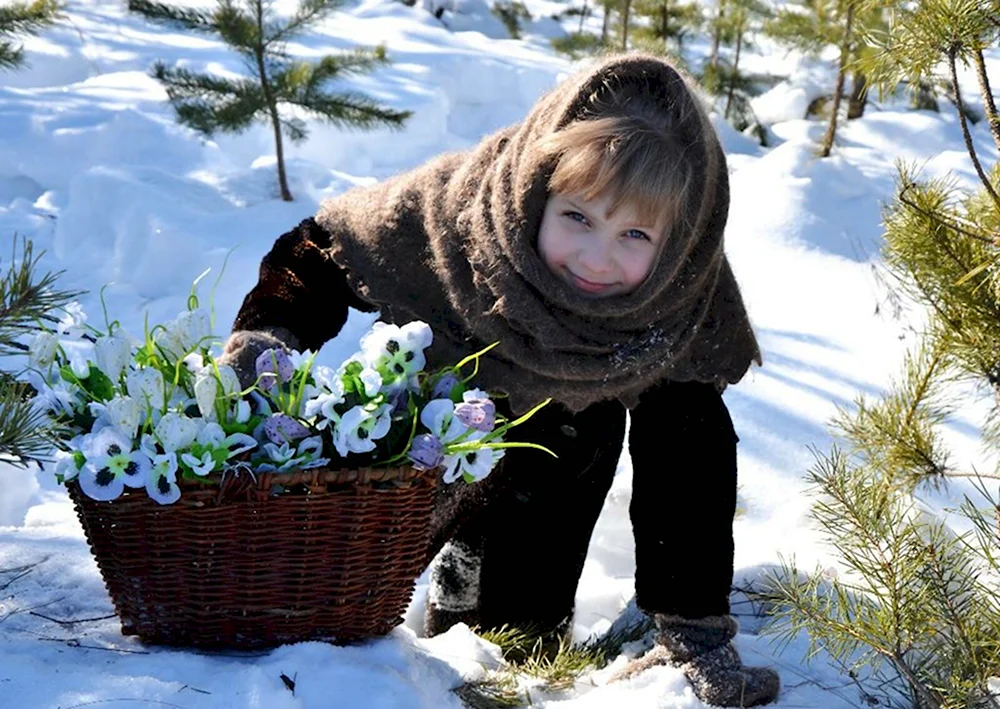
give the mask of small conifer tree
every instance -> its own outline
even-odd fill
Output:
[[[695,2],[682,2],[678,0],[635,0],[634,15],[638,22],[634,34],[638,45],[661,54],[673,54],[679,57],[683,55],[683,42],[687,36],[698,29],[702,21],[700,7]],[[675,46],[670,47],[671,41]]]
[[[13,355],[22,356],[29,349],[30,337],[39,330],[39,323],[54,319],[50,312],[68,304],[79,293],[58,290],[55,286],[59,274],[49,273],[38,276],[38,256],[34,255],[31,241],[21,242],[19,254],[19,240],[15,237],[10,262],[5,266],[0,260],[0,341],[0,362],[15,361],[4,359]],[[33,406],[30,400],[32,388],[16,379],[16,371],[0,368],[0,460],[20,467],[45,455],[55,446],[55,429],[46,422],[47,417]]]
[[[765,26],[765,32],[777,41],[816,56],[827,47],[832,45],[839,48],[838,70],[827,129],[820,147],[820,157],[829,157],[834,142],[847,75],[852,65],[864,51],[868,34],[883,24],[882,19],[886,3],[879,0],[799,0],[799,7],[782,7]],[[868,81],[862,72],[855,73],[849,117],[858,117],[862,114]]]
[[[893,90],[904,77],[914,85],[933,80],[942,63],[949,78],[968,155],[981,183],[977,191],[963,190],[950,179],[923,180],[913,168],[900,164],[896,199],[884,209],[885,263],[903,291],[928,309],[929,322],[898,380],[881,399],[858,398],[854,412],[842,411],[833,423],[843,443],[821,459],[809,477],[820,494],[812,512],[845,572],[839,579],[820,573],[802,576],[792,564],[772,581],[770,592],[787,624],[771,628],[788,636],[806,629],[815,648],[822,648],[854,674],[884,679],[879,705],[935,709],[999,708],[1000,699],[993,685],[1000,673],[1000,539],[997,517],[1000,507],[987,488],[994,489],[1000,470],[964,469],[952,460],[940,428],[959,404],[951,382],[973,382],[995,395],[981,438],[988,455],[1000,450],[1000,219],[997,165],[985,165],[974,145],[964,113],[956,66],[963,62],[976,67],[991,128],[997,120],[982,52],[1000,40],[997,1],[926,0],[896,6],[893,25],[861,65],[879,91]],[[956,507],[964,519],[953,529],[912,493],[927,484],[948,491],[953,477],[973,478],[977,493],[963,496]]]
[[[57,19],[61,6],[57,0],[34,0],[30,2],[9,2],[0,7],[0,70],[17,68],[24,64],[23,49],[10,40],[20,35],[33,34],[50,25]]]
[[[208,136],[218,131],[241,133],[257,120],[270,123],[274,134],[280,192],[285,201],[293,200],[287,181],[282,140],[283,134],[296,143],[308,137],[303,119],[282,112],[282,108],[290,107],[341,127],[372,128],[378,126],[399,127],[411,113],[382,107],[369,97],[355,92],[330,93],[327,85],[346,74],[369,71],[387,61],[384,48],[327,56],[314,63],[293,59],[285,50],[286,41],[312,24],[328,16],[340,6],[343,0],[301,0],[297,10],[283,22],[275,18],[267,0],[217,0],[214,11],[184,8],[149,0],[129,0],[128,9],[158,23],[218,36],[243,57],[252,73],[250,77],[235,79],[189,71],[181,67],[169,67],[158,61],[151,74],[163,83],[180,122]]]

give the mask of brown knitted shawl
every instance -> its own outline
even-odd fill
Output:
[[[695,98],[676,69],[658,58],[641,54],[608,58],[590,70],[572,77],[541,98],[524,121],[487,137],[470,151],[443,155],[421,167],[371,187],[356,189],[323,203],[315,220],[332,235],[332,258],[347,270],[355,292],[380,307],[385,318],[398,323],[420,318],[433,328],[435,339],[428,358],[429,366],[447,365],[494,341],[501,343],[482,359],[478,381],[483,388],[508,392],[512,409],[518,413],[549,396],[578,411],[595,402],[616,397],[632,409],[640,393],[661,379],[696,380],[722,385],[738,381],[760,354],[737,284],[722,249],[729,201],[728,178],[724,154],[702,110],[690,110]],[[594,94],[615,82],[639,82],[660,98],[666,111],[675,111],[684,144],[705,157],[697,162],[693,186],[648,278],[630,294],[595,299],[579,293],[548,270],[535,248],[554,164],[537,149],[539,139],[584,116]]]

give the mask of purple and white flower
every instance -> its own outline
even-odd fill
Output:
[[[408,456],[412,463],[414,468],[418,470],[430,470],[441,466],[444,461],[443,447],[440,440],[432,434],[421,434],[414,437]]]
[[[495,427],[496,408],[494,402],[489,399],[488,394],[478,389],[473,389],[463,393],[463,402],[455,405],[455,415],[464,425],[482,432],[491,432]]]
[[[256,359],[255,364],[259,388],[264,391],[270,391],[276,386],[291,380],[295,371],[295,367],[288,353],[284,349],[276,348],[269,348],[261,353]]]

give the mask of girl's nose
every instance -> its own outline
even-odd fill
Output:
[[[591,275],[601,275],[610,271],[612,266],[609,250],[606,244],[601,239],[593,239],[583,246],[579,253],[578,258],[579,263]]]

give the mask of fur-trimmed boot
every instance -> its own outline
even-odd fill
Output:
[[[454,540],[446,543],[431,564],[430,579],[424,622],[425,636],[430,637],[443,633],[457,623],[465,623],[471,627],[480,624],[478,611],[481,565],[481,552],[465,542]]]
[[[654,620],[657,629],[656,646],[645,655],[633,662],[613,677],[611,681],[627,678],[655,665],[669,664],[681,669],[693,687],[695,694],[706,704],[723,707],[751,707],[769,703],[776,699],[780,688],[779,675],[771,667],[745,667],[731,641],[739,628],[731,616],[713,616],[697,619],[689,619],[674,615],[654,614]]]

